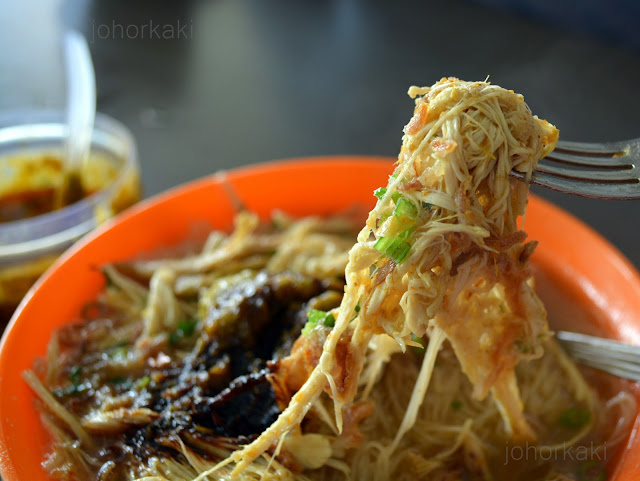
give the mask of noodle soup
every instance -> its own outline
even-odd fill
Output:
[[[162,198],[160,216],[182,205],[192,221],[200,214],[222,228],[230,224],[234,205],[238,206],[231,231],[213,231],[199,249],[176,256],[124,261],[159,243],[152,232],[165,242],[177,242],[176,233],[188,227],[179,215],[180,229],[151,222],[135,223],[131,218],[105,234],[102,246],[127,229],[144,233],[144,240],[130,235],[108,257],[90,243],[77,253],[102,272],[107,287],[82,311],[83,321],[55,332],[51,339],[46,360],[23,375],[43,407],[44,421],[55,441],[44,466],[53,477],[110,480],[343,479],[524,480],[604,479],[611,473],[610,457],[624,444],[636,414],[635,398],[621,384],[580,369],[555,341],[530,261],[538,243],[521,230],[529,188],[508,174],[515,169],[528,179],[539,161],[554,148],[559,133],[553,125],[532,115],[521,95],[487,83],[445,78],[430,87],[410,87],[416,106],[406,127],[398,162],[372,185],[357,163],[329,170],[328,183],[342,197],[327,196],[313,168],[291,167],[287,183],[265,166],[253,180],[242,172],[197,186],[189,204],[179,193],[175,204]],[[638,296],[619,270],[593,272],[587,259],[562,285],[578,285],[580,275],[587,276],[626,312]],[[334,212],[372,196],[377,198],[364,223],[337,217],[304,217],[319,212]],[[545,230],[546,218],[537,221],[537,233],[564,248],[560,255],[575,260],[575,249]],[[560,301],[557,317],[582,315],[570,295]],[[554,267],[543,249],[538,263],[553,280]],[[625,294],[608,291],[608,274],[620,280]],[[275,206],[300,216],[270,214]],[[574,227],[586,240],[594,238],[585,228]],[[551,295],[557,287],[538,276]],[[284,187],[264,190],[271,180]],[[618,317],[604,312],[613,327]],[[267,197],[253,195],[256,184]],[[301,188],[299,197],[291,197],[292,188]],[[215,214],[209,209],[217,195]]]
[[[45,463],[54,477],[65,478],[71,471],[84,479],[137,479],[152,475],[162,479],[193,479],[267,428],[287,402],[282,393],[299,383],[297,370],[288,370],[283,378],[278,374],[294,353],[305,352],[296,362],[313,364],[313,356],[332,327],[326,313],[313,322],[307,312],[327,312],[339,304],[344,284],[344,266],[354,238],[354,225],[343,219],[291,219],[280,215],[270,224],[261,224],[249,214],[239,215],[234,234],[212,233],[199,252],[182,258],[127,262],[103,267],[108,286],[98,299],[84,310],[85,320],[59,330],[49,347],[49,361],[38,369],[43,385],[34,376],[28,379],[45,404],[44,417],[56,440],[54,452]],[[521,364],[517,372],[527,415],[541,437],[538,443],[514,444],[505,431],[497,408],[489,398],[478,401],[453,352],[446,343],[438,355],[431,383],[415,424],[389,458],[390,466],[379,467],[379,449],[391,442],[402,419],[425,353],[419,343],[403,355],[390,342],[386,347],[391,358],[380,379],[345,412],[343,434],[338,437],[330,415],[330,399],[322,396],[305,420],[302,433],[286,438],[270,468],[294,479],[345,479],[380,479],[384,468],[400,479],[575,479],[601,479],[626,439],[636,411],[635,399],[627,393],[623,382],[595,372],[577,368],[552,341],[547,342],[543,358]],[[571,317],[575,327],[595,326],[593,316],[541,271],[537,272],[538,289],[548,306],[552,326]],[[246,479],[266,469],[259,461]],[[370,356],[364,370],[373,369],[377,358]],[[228,474],[222,471],[210,476],[220,480]],[[73,441],[76,437],[84,441],[82,450]],[[75,421],[63,421],[68,412]]]

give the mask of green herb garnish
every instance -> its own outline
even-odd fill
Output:
[[[406,239],[410,237],[413,233],[415,229],[415,227],[412,227],[398,234],[398,237],[402,239]]]
[[[71,380],[72,384],[66,387],[53,391],[53,395],[60,398],[81,393],[90,389],[92,384],[88,383],[80,383],[80,378],[82,374],[82,368],[79,366],[74,366],[71,370],[69,374],[69,379]]]
[[[121,376],[119,376],[108,380],[108,383],[113,385],[116,386],[120,387],[125,390],[131,389],[133,386],[133,384],[131,380]]]
[[[325,327],[333,328],[335,325],[335,318],[333,314],[326,314],[328,315],[324,318],[323,323]]]
[[[75,384],[78,384],[79,382],[80,377],[82,373],[82,368],[79,366],[74,366],[71,371],[69,377],[71,381]]]
[[[64,388],[58,389],[53,391],[53,395],[58,398],[66,397],[67,396],[79,394],[88,390],[91,389],[91,385],[88,383],[76,383],[71,385]]]
[[[190,336],[194,331],[197,324],[197,320],[186,320],[188,321],[183,321],[178,324],[178,331],[182,332],[182,333],[186,338],[186,336]]]
[[[413,345],[409,346],[412,351],[417,355],[422,355],[424,352],[425,348],[425,344],[424,340],[420,337],[412,333],[411,335],[411,339],[414,343],[419,344],[419,346]]]
[[[319,323],[321,321],[323,321],[327,314],[325,311],[314,309],[309,309],[307,312],[307,317],[309,322],[313,323],[315,325]]]
[[[558,419],[559,424],[564,427],[569,428],[577,428],[582,427],[588,424],[591,420],[591,412],[587,409],[573,407],[566,410],[562,413]]]
[[[385,194],[387,190],[387,188],[385,187],[380,187],[374,191],[374,196],[378,198],[378,199],[382,199]]]
[[[417,207],[412,203],[408,200],[401,196],[396,203],[396,206],[394,210],[393,215],[397,217],[407,217],[411,219],[415,219],[418,213]]]
[[[605,469],[601,464],[594,460],[584,462],[579,465],[576,473],[578,477],[579,481],[606,481],[607,477],[607,473]]]
[[[326,327],[331,328],[335,326],[335,319],[334,315],[321,310],[313,309],[309,309],[307,312],[307,322],[302,330],[302,335],[307,336],[316,326],[320,324]]]
[[[145,388],[149,385],[151,380],[150,377],[145,375],[145,376],[138,380],[137,385],[136,383],[136,388],[140,389],[144,389]]]
[[[122,340],[117,343],[110,348],[109,348],[107,352],[110,357],[115,358],[126,358],[129,351],[129,347],[130,343],[126,340]]]
[[[169,342],[172,346],[178,343],[183,339],[192,335],[194,332],[198,321],[192,319],[179,322],[177,327],[174,331],[169,334]]]
[[[527,354],[533,352],[533,347],[523,341],[515,341],[514,344],[518,351],[524,354]]]
[[[416,343],[421,345],[419,346],[422,346],[418,348],[418,346],[413,346],[419,349],[424,350],[425,348],[425,344],[424,339],[412,333],[411,336],[411,340]]]
[[[374,245],[374,248],[383,254],[388,256],[398,264],[403,261],[411,249],[411,245],[406,241],[400,238],[392,238],[380,237]]]
[[[461,401],[457,400],[453,400],[451,403],[451,407],[454,411],[458,411],[463,407],[463,403]]]

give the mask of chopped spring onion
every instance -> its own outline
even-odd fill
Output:
[[[519,340],[514,342],[514,344],[517,350],[522,353],[525,354],[531,353],[534,350],[532,346],[524,342],[524,341]]]
[[[424,340],[420,337],[412,333],[411,336],[411,340],[416,343],[421,345],[422,347],[419,349],[423,349],[425,348],[425,344]]]
[[[412,227],[402,232],[397,236],[402,239],[406,239],[411,236],[415,229],[415,226]]]
[[[412,203],[408,200],[403,197],[400,197],[397,202],[394,210],[393,215],[397,217],[408,217],[412,219],[415,219],[418,213],[417,207]]]
[[[331,328],[335,326],[335,318],[333,314],[327,314],[327,315],[324,319],[323,323],[325,327],[329,327]]]
[[[584,462],[579,465],[576,473],[578,477],[579,481],[606,481],[607,477],[607,473],[605,469],[601,464],[594,460]]]
[[[401,197],[402,197],[400,193],[396,191],[392,193],[392,200],[395,202],[393,203],[397,203]]]
[[[307,312],[307,316],[308,320],[303,329],[302,334],[306,337],[310,331],[320,324],[326,327],[331,328],[335,326],[335,318],[333,314],[323,311],[315,309],[309,309]]]
[[[188,321],[183,321],[178,324],[178,330],[182,332],[184,336],[188,336],[192,334],[193,334],[194,331],[197,324],[197,320],[186,320]]]
[[[149,385],[151,381],[150,377],[145,375],[146,376],[142,377],[138,382],[137,381],[136,388],[140,389],[144,389],[145,388]]]
[[[194,331],[197,324],[197,320],[187,320],[185,321],[181,321],[175,331],[169,334],[169,342],[172,346],[176,344],[186,337],[188,337],[193,334]]]
[[[411,335],[411,339],[414,343],[419,344],[419,346],[413,345],[409,346],[410,348],[416,355],[421,356],[424,354],[425,350],[425,344],[424,340],[420,337],[412,333]]]
[[[132,381],[131,380],[124,377],[118,376],[107,381],[112,385],[121,387],[126,390],[130,389],[133,385]]]
[[[321,321],[323,321],[327,314],[325,311],[314,309],[310,309],[307,311],[307,315],[308,321],[314,324],[318,324]]]
[[[127,358],[129,351],[129,347],[130,343],[126,340],[122,340],[110,348],[108,350],[108,355],[112,358],[116,359],[120,359]]]
[[[302,335],[304,336],[308,336],[309,334],[317,324],[312,324],[311,321],[308,321],[303,328],[301,332]]]
[[[453,400],[451,403],[451,407],[454,411],[458,411],[462,408],[463,404],[461,401],[457,400]]]
[[[75,383],[71,385],[54,391],[53,390],[53,395],[58,398],[60,398],[81,393],[87,391],[91,388],[91,384],[87,383]]]
[[[355,314],[352,320],[357,318],[359,314],[360,310],[360,306],[359,301],[358,301],[354,309],[355,313]]]
[[[82,373],[82,368],[79,366],[74,366],[71,371],[69,377],[71,381],[76,385],[79,381],[80,377]]]
[[[378,198],[378,199],[382,199],[382,198],[385,194],[387,190],[387,188],[385,187],[380,187],[374,191],[374,196]]]
[[[374,248],[383,254],[388,256],[398,264],[403,261],[411,249],[411,245],[405,240],[398,238],[390,238],[380,237],[374,245]]]
[[[591,420],[591,412],[587,409],[573,407],[564,411],[560,416],[558,420],[559,424],[564,427],[569,428],[577,428],[587,425]]]
[[[59,398],[65,397],[66,396],[78,394],[88,390],[92,387],[90,383],[80,383],[80,378],[82,374],[82,367],[78,366],[74,366],[71,370],[69,375],[69,379],[71,380],[72,384],[66,387],[53,391],[53,395]]]

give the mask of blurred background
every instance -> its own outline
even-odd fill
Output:
[[[411,84],[430,85],[445,75],[470,80],[485,80],[522,93],[533,112],[557,125],[564,140],[601,141],[640,137],[640,3],[636,1],[472,1],[466,0],[403,2],[343,0],[302,2],[296,1],[24,0],[4,3],[0,17],[0,110],[34,107],[65,108],[65,84],[61,36],[70,27],[82,32],[89,42],[97,77],[98,110],[117,118],[132,130],[138,142],[144,189],[147,196],[218,170],[287,157],[335,154],[397,155],[404,125],[411,116],[413,103],[405,93]],[[640,202],[607,202],[568,197],[537,189],[537,193],[566,208],[599,231],[640,267]]]

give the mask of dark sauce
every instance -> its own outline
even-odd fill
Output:
[[[288,353],[307,320],[306,312],[310,307],[328,309],[337,307],[345,282],[321,280],[290,273],[269,274],[260,272],[220,292],[216,298],[215,307],[210,308],[197,334],[176,340],[173,346],[166,346],[169,355],[171,349],[188,349],[188,354],[180,360],[175,358],[160,368],[152,368],[148,363],[141,372],[131,373],[114,384],[114,373],[105,372],[101,364],[102,355],[81,349],[73,361],[84,374],[74,381],[80,386],[90,383],[91,389],[78,393],[63,393],[61,400],[67,409],[80,417],[86,414],[87,407],[100,402],[95,394],[107,384],[115,396],[128,392],[135,392],[132,408],[147,408],[158,414],[157,418],[141,427],[132,427],[113,435],[101,434],[101,448],[94,454],[102,463],[102,479],[117,479],[118,474],[152,457],[182,459],[177,439],[206,458],[208,454],[201,446],[243,444],[256,437],[275,421],[279,413],[274,392],[268,378],[270,372],[269,363]],[[85,326],[68,326],[60,338],[69,345],[82,343]],[[335,291],[334,302],[318,301],[317,296],[331,290]],[[142,389],[135,387],[142,377],[150,380]],[[110,314],[104,310],[98,310],[101,315]]]
[[[100,152],[92,153],[82,171],[80,176],[68,176],[76,179],[67,190],[69,195],[61,196],[59,190],[63,177],[64,166],[60,155],[42,153],[18,154],[0,159],[0,171],[10,173],[0,181],[0,228],[6,223],[29,219],[58,210],[87,197],[105,188],[113,182],[118,175],[118,164],[112,157]],[[19,263],[8,263],[0,266],[0,335],[23,296],[42,273],[49,267],[56,257],[55,252],[42,257],[37,257],[30,259],[20,259]],[[133,171],[124,186],[111,201],[111,208],[114,213],[120,212],[136,202],[140,197],[138,173]]]
[[[44,188],[46,189],[24,191],[10,194],[0,197],[0,223],[9,222],[30,218],[50,212],[54,210],[55,189],[51,188]]]
[[[42,155],[40,156],[23,156],[8,161],[10,168],[15,169],[16,173],[12,176],[9,188],[5,188],[4,192],[0,191],[0,223],[11,222],[30,218],[50,212],[68,205],[57,199],[57,187],[62,177],[63,171],[63,163],[61,159],[50,155]],[[89,195],[91,191],[81,191],[80,199]]]

